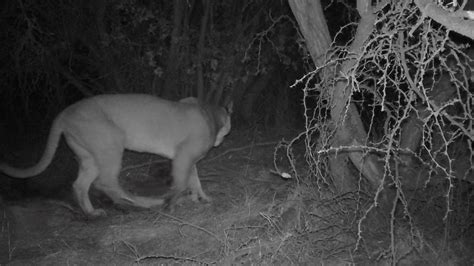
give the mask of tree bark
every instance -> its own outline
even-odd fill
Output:
[[[210,7],[211,9],[209,0],[204,0],[202,1],[204,12],[201,18],[200,34],[198,44],[197,72],[197,95],[200,100],[204,99],[204,82],[203,65],[204,49],[206,37],[206,32],[208,25],[209,13]]]
[[[289,0],[290,7],[299,25],[301,31],[305,39],[307,48],[315,64],[320,65],[324,59],[322,56],[330,46],[331,40],[329,32],[320,1],[302,0]]]
[[[99,51],[100,60],[101,60],[100,68],[102,75],[105,79],[106,85],[109,90],[123,92],[124,90],[123,82],[119,72],[121,71],[117,66],[114,56],[113,51],[107,48],[109,42],[107,32],[104,23],[104,18],[106,6],[106,0],[100,0],[98,1],[93,1],[92,10],[95,13],[97,30],[98,40],[97,46]]]
[[[351,89],[345,79],[336,83],[334,88],[328,88],[330,97],[331,107],[330,113],[333,126],[337,126],[335,137],[332,141],[332,147],[336,148],[343,145],[360,145],[364,144],[367,138],[367,134],[364,128],[359,114],[354,104],[350,103]],[[306,41],[307,47],[316,65],[321,64],[324,59],[320,56],[329,48],[330,38],[326,22],[324,18],[320,1],[304,0],[289,0],[290,6],[297,20]],[[338,153],[334,156],[330,156],[330,166],[336,188],[341,192],[353,189],[351,180],[347,179],[349,172],[347,162],[349,158],[358,169],[370,182],[374,187],[378,186],[380,182],[381,174],[373,156],[369,155],[365,155],[360,152],[352,152],[348,153]],[[375,19],[370,2],[366,0],[357,0],[357,7],[361,17],[355,38],[348,50],[353,53],[358,53],[372,31]],[[356,62],[355,60],[346,60],[340,68],[340,72],[346,73],[353,67]]]
[[[448,29],[456,32],[472,39],[474,39],[474,23],[472,11],[468,12],[463,10],[459,10],[455,12],[450,12],[444,9],[439,6],[434,2],[430,0],[415,0],[414,2],[421,11],[423,15],[431,18],[439,23],[443,25]],[[474,4],[470,1],[469,7],[472,8]],[[468,17],[468,20],[464,19]]]
[[[167,67],[165,73],[165,77],[163,87],[162,96],[169,99],[177,99],[177,90],[179,74],[178,75],[179,65],[179,58],[180,42],[183,25],[183,21],[185,9],[185,0],[174,0],[173,7],[173,29],[171,35],[171,40],[168,59],[167,60]]]
[[[342,121],[343,124],[336,130],[336,137],[333,144],[334,146],[347,145],[361,145],[365,143],[367,139],[367,133],[364,128],[360,116],[354,103],[350,103],[350,97],[352,88],[348,85],[347,80],[343,80],[336,83],[332,96],[331,118],[335,124]],[[373,30],[376,17],[371,6],[371,1],[365,0],[357,0],[357,8],[361,18],[353,41],[348,49],[349,53],[359,54],[363,45],[368,39]],[[351,161],[356,167],[370,182],[374,188],[379,186],[382,174],[376,162],[377,158],[373,155],[369,154],[365,155],[361,152],[352,152],[348,154]],[[352,59],[344,62],[341,68],[341,73],[348,73],[352,67],[356,64],[356,59]],[[345,178],[343,175],[338,178]]]

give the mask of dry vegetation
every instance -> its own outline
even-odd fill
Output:
[[[72,198],[68,181],[58,181],[76,176],[76,166],[71,153],[63,144],[51,168],[20,190],[43,190],[34,196],[18,194],[1,203],[0,262],[14,265],[117,264],[241,264],[268,265],[329,264],[474,265],[473,117],[473,54],[462,37],[453,34],[421,12],[417,1],[377,1],[371,29],[357,51],[351,49],[359,24],[352,22],[337,30],[331,47],[322,57],[320,67],[313,68],[288,6],[267,6],[264,1],[227,1],[214,5],[207,1],[175,1],[194,5],[180,5],[170,16],[172,4],[157,2],[117,1],[115,5],[102,1],[78,3],[7,1],[5,14],[10,13],[2,22],[10,34],[4,36],[6,50],[13,50],[1,72],[4,84],[12,88],[1,92],[4,127],[36,129],[40,121],[71,101],[86,95],[109,92],[142,92],[185,96],[201,93],[206,97],[224,98],[232,95],[237,107],[234,119],[239,123],[219,148],[212,150],[198,166],[203,188],[213,199],[212,204],[197,204],[184,197],[175,211],[130,209],[115,205],[99,193],[93,192],[93,203],[107,210],[108,217],[87,221]],[[169,162],[156,156],[129,152],[125,155],[121,179],[128,190],[141,195],[158,196],[165,193],[169,184]],[[22,144],[30,149],[19,150],[16,142],[3,137],[1,160],[34,162],[42,147],[36,137]],[[366,134],[363,138],[334,147],[334,137],[349,116],[351,105],[360,117]],[[375,182],[362,173],[352,154],[365,158],[372,157],[380,174]],[[334,121],[332,92],[342,83],[346,99],[339,120]],[[336,154],[345,155],[343,180],[336,179],[329,159]],[[304,125],[300,131],[282,129],[295,127],[293,112],[296,104],[302,110]],[[343,4],[347,21],[358,21],[353,6]],[[327,13],[343,10],[340,1],[328,1]],[[458,8],[448,4],[455,1],[438,1],[446,4],[440,8],[446,13]],[[27,113],[24,120],[11,119],[11,114]],[[106,27],[86,27],[90,21]],[[55,21],[64,21],[65,29],[56,26]],[[300,87],[304,98],[295,100]],[[11,187],[1,184],[2,194]],[[178,22],[171,20],[178,14],[182,18]],[[176,75],[167,76],[175,67]],[[171,30],[180,26],[180,34]]]
[[[429,8],[424,9],[420,1],[382,1],[368,8],[361,1],[356,5],[361,18],[358,24],[349,24],[338,33],[342,35],[346,29],[356,34],[347,44],[338,46],[338,35],[318,67],[294,83],[304,85],[304,103],[315,101],[317,107],[305,104],[306,130],[293,140],[302,139],[306,145],[305,162],[315,185],[309,193],[324,201],[326,191],[335,191],[335,197],[331,197],[331,215],[336,215],[345,223],[329,222],[333,241],[337,241],[343,232],[351,231],[354,242],[340,241],[352,245],[354,255],[358,251],[379,262],[395,264],[457,264],[472,263],[472,255],[468,251],[474,237],[472,208],[473,154],[473,49],[459,41],[462,37],[451,34],[449,30],[430,19]],[[341,176],[335,175],[344,164],[330,165],[328,157],[346,155],[355,168]],[[436,11],[446,13],[462,10],[463,6],[451,6],[438,5]],[[457,22],[447,28],[462,28],[462,22],[469,26],[470,21]],[[361,131],[357,121],[359,116],[364,126]],[[306,204],[310,214],[315,204]],[[332,252],[340,252],[339,248],[331,248]],[[342,109],[337,109],[341,101],[344,105]],[[310,225],[319,224],[312,219]],[[291,141],[287,147],[291,152]]]

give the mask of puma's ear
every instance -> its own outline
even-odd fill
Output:
[[[228,114],[232,114],[233,110],[233,101],[229,101],[225,107],[226,110]]]

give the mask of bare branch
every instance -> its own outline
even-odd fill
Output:
[[[469,38],[474,39],[474,20],[472,20],[472,11],[465,11],[461,10],[454,12],[450,12],[442,8],[429,0],[415,0],[415,3],[422,13],[424,17],[429,17],[443,25],[448,29],[456,32]],[[471,18],[471,20],[467,20],[464,18]]]

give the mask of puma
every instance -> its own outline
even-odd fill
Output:
[[[70,147],[77,156],[79,164],[79,171],[77,179],[73,184],[73,190],[79,205],[85,214],[93,217],[105,215],[105,210],[92,207],[89,195],[89,189],[92,184],[107,195],[116,203],[148,208],[166,203],[172,206],[180,196],[189,189],[193,200],[209,201],[210,199],[202,190],[195,163],[202,159],[212,146],[218,146],[231,129],[230,109],[200,103],[196,98],[185,98],[178,102],[173,102],[149,95],[141,94],[117,94],[115,95],[100,95],[82,100],[68,107],[57,116],[53,123],[42,158],[36,165],[25,169],[18,169],[5,164],[0,164],[0,171],[12,177],[25,178],[42,173],[51,162],[62,134]],[[128,195],[119,185],[118,177],[120,173],[124,149],[157,154],[172,159],[171,173],[173,180],[172,190],[167,200]]]

